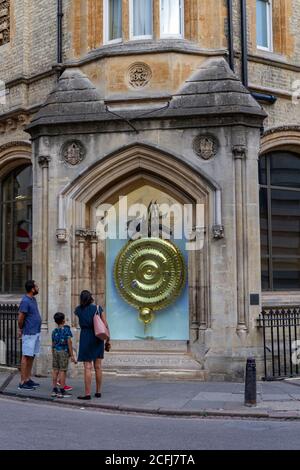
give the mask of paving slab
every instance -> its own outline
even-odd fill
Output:
[[[241,402],[243,399],[242,395],[234,394],[230,393],[214,392],[201,392],[192,398],[194,399],[192,400],[201,401],[215,401],[238,402],[240,397]]]
[[[277,394],[263,393],[262,396],[263,401],[290,401],[294,400],[292,396],[289,394]]]
[[[125,412],[172,414],[181,416],[206,415],[228,416],[257,417],[277,416],[281,419],[300,419],[300,394],[295,386],[282,382],[271,383],[257,382],[257,406],[251,407],[244,406],[244,385],[240,383],[208,382],[199,382],[172,380],[157,380],[143,378],[109,377],[104,376],[102,392],[102,398],[96,399],[92,394],[92,400],[87,402],[78,400],[77,396],[82,395],[84,390],[82,378],[68,379],[68,384],[74,387],[70,397],[62,399],[51,398],[52,383],[50,378],[34,378],[40,383],[40,387],[33,391],[18,390],[19,375],[16,375],[7,386],[4,393],[26,400],[35,399],[57,402],[84,408],[93,408],[117,410]],[[5,376],[0,373],[0,379]]]

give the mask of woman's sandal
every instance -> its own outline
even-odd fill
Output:
[[[80,400],[91,400],[91,395],[87,395],[83,396],[78,396],[77,398]]]

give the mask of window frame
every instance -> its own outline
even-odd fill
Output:
[[[267,33],[268,45],[267,47],[259,45],[258,43],[257,32],[257,18],[256,21],[256,46],[258,50],[266,51],[269,52],[273,52],[273,0],[256,0],[259,1],[265,1],[263,2],[267,4]],[[257,14],[257,7],[256,9],[256,16]]]
[[[154,25],[154,15],[153,0],[151,0],[152,8],[152,35],[134,36],[133,11],[133,0],[130,0],[129,5],[129,30],[130,40],[136,41],[153,39],[154,33],[153,29]]]
[[[0,228],[2,232],[0,243],[0,268],[1,272],[0,281],[0,295],[19,295],[23,292],[13,289],[13,267],[16,266],[24,265],[24,260],[14,260],[13,253],[14,247],[12,243],[10,253],[11,255],[11,260],[7,261],[5,259],[5,251],[6,227],[3,223],[5,206],[11,206],[11,220],[13,220],[15,210],[16,200],[14,199],[4,201],[3,196],[3,188],[6,181],[10,178],[15,178],[26,169],[30,167],[31,169],[31,183],[33,184],[33,168],[31,163],[27,163],[16,167],[3,176],[0,182]],[[9,267],[9,277],[8,281],[9,285],[9,289],[5,289],[4,275],[6,267]],[[32,224],[32,216],[33,192],[31,193],[30,199],[31,203],[27,208],[27,211],[30,207],[31,221]],[[32,253],[31,254],[30,271],[32,274],[33,262]],[[31,187],[33,191],[33,186]],[[28,273],[26,277],[28,278]],[[14,194],[12,194],[13,198]]]
[[[273,231],[272,216],[272,191],[275,190],[291,192],[300,192],[300,188],[297,188],[289,186],[284,186],[276,185],[271,183],[271,158],[274,151],[270,151],[259,156],[258,166],[260,163],[260,159],[266,156],[266,183],[261,183],[259,179],[259,205],[260,203],[260,194],[262,189],[266,190],[267,200],[267,236],[268,242],[267,247],[268,255],[261,255],[261,268],[262,266],[262,259],[266,260],[268,265],[268,270],[269,288],[262,288],[262,292],[284,292],[282,291],[290,292],[295,291],[295,288],[286,289],[286,288],[274,289],[273,262],[274,259],[278,259],[282,256],[273,256],[273,242],[272,235]],[[261,216],[259,216],[260,222],[260,248],[261,246],[262,236],[261,227]],[[295,258],[300,259],[299,254]],[[298,157],[300,160],[300,155]],[[260,169],[260,166],[257,167]],[[262,268],[261,273],[262,275]]]
[[[165,39],[172,38],[183,39],[184,37],[184,0],[178,0],[180,5],[179,7],[181,12],[180,17],[180,22],[181,34],[164,34],[162,33],[163,27],[162,8],[162,0],[160,0],[159,7],[160,5],[159,13],[160,11],[160,38]]]
[[[104,21],[104,35],[103,33],[104,40],[104,44],[115,44],[122,43],[123,41],[123,2],[121,2],[121,37],[116,39],[109,39],[109,0],[103,0],[103,9],[104,15],[103,13]]]

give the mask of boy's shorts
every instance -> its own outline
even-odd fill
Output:
[[[54,370],[67,371],[69,362],[69,353],[65,351],[59,351],[53,350],[53,368]]]

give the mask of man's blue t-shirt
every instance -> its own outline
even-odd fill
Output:
[[[36,299],[33,296],[32,298],[26,295],[22,298],[19,309],[19,312],[25,314],[25,319],[23,327],[23,335],[34,335],[40,333],[42,320],[39,311]]]

